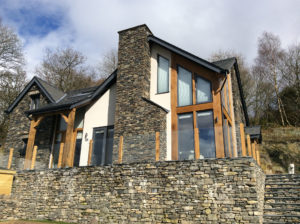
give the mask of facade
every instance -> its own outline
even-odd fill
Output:
[[[124,162],[126,163],[143,161],[186,160],[209,158],[237,157],[242,155],[242,149],[240,135],[240,126],[250,126],[238,69],[237,59],[233,58],[210,63],[175,46],[154,36],[146,25],[142,25],[119,32],[118,67],[101,85],[89,88],[63,93],[52,86],[35,77],[26,87],[7,111],[11,116],[11,125],[5,149],[14,147],[20,161],[18,167],[30,168],[34,145],[38,147],[35,168],[50,168],[95,165],[101,165]],[[39,101],[30,94],[34,90],[39,97]],[[19,153],[26,146],[26,153]]]

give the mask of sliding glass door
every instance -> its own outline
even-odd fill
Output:
[[[112,162],[113,139],[114,131],[113,126],[109,126],[107,127],[100,127],[94,128],[93,133],[93,144],[92,161],[91,165],[100,165],[111,164]]]

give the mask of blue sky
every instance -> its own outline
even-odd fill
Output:
[[[112,0],[108,1],[96,0],[0,0],[0,13],[3,23],[13,27],[19,35],[24,45],[24,51],[27,62],[26,69],[30,77],[34,75],[34,69],[41,61],[46,48],[60,48],[68,46],[72,47],[86,55],[89,64],[94,65],[98,63],[104,53],[113,48],[117,48],[118,40],[117,31],[137,25],[146,23],[155,35],[177,46],[206,59],[213,53],[219,50],[234,50],[246,56],[247,62],[251,64],[256,55],[257,38],[261,35],[263,31],[268,31],[280,36],[284,47],[296,42],[300,42],[300,0],[294,0],[185,0]]]

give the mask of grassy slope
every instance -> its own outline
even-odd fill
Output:
[[[300,174],[300,127],[273,127],[271,128],[263,128],[262,131],[263,142],[261,148],[261,166],[264,171],[268,174],[287,173],[287,170],[290,163],[295,163],[295,172]]]

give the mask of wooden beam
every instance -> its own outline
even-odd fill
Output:
[[[123,136],[120,136],[119,147],[119,155],[118,162],[121,163],[122,163],[123,153]]]
[[[178,160],[178,120],[176,108],[177,108],[177,69],[176,58],[176,54],[172,53],[171,56],[171,121],[172,135],[171,137],[172,147],[171,159],[174,160]]]
[[[247,138],[247,142],[248,156],[252,156],[252,153],[251,150],[252,152],[251,147],[250,135],[247,135],[246,138]]]
[[[63,113],[59,113],[66,123],[68,123],[68,117]]]
[[[242,152],[242,156],[245,157],[247,156],[246,147],[246,142],[245,138],[244,125],[243,123],[240,123],[240,136],[241,142]]]
[[[69,112],[68,119],[66,134],[66,138],[63,152],[62,167],[73,167],[74,157],[74,153],[75,149],[74,144],[74,136],[73,138],[74,132],[74,124],[75,118],[76,108],[74,108]]]
[[[156,161],[159,161],[160,151],[160,132],[157,132],[155,133],[156,137],[155,135],[156,139]]]
[[[34,169],[36,160],[37,152],[38,147],[36,146],[34,146],[32,158],[31,163],[30,169],[33,170]]]
[[[57,168],[61,168],[62,164],[63,153],[64,147],[64,142],[62,142],[60,143],[59,154]]]
[[[25,158],[24,165],[24,169],[30,169],[30,167],[32,156],[33,148],[35,140],[36,132],[35,124],[36,124],[34,119],[32,119],[30,123],[30,127],[28,139],[27,145]]]
[[[11,167],[13,156],[13,154],[14,148],[10,148],[9,159],[8,160],[7,169],[10,169]]]
[[[200,149],[199,136],[199,132],[198,128],[194,128],[194,136],[195,142],[194,140],[195,144],[195,159],[199,159],[200,157]]]
[[[205,110],[213,109],[213,103],[211,102],[207,103],[199,104],[195,105],[191,105],[182,107],[177,107],[176,110],[177,113],[187,113],[192,111],[196,111]]]
[[[93,147],[93,139],[91,139],[89,143],[89,147],[88,162],[88,166],[90,166],[92,161],[92,157]]]
[[[38,117],[35,122],[34,127],[37,128],[42,121],[42,120],[47,116],[43,115],[39,117]]]
[[[227,119],[226,123],[227,121],[227,130],[228,144],[229,156],[231,159],[233,155],[232,154],[231,143],[232,145],[230,135],[230,130],[229,125],[230,125]]]

